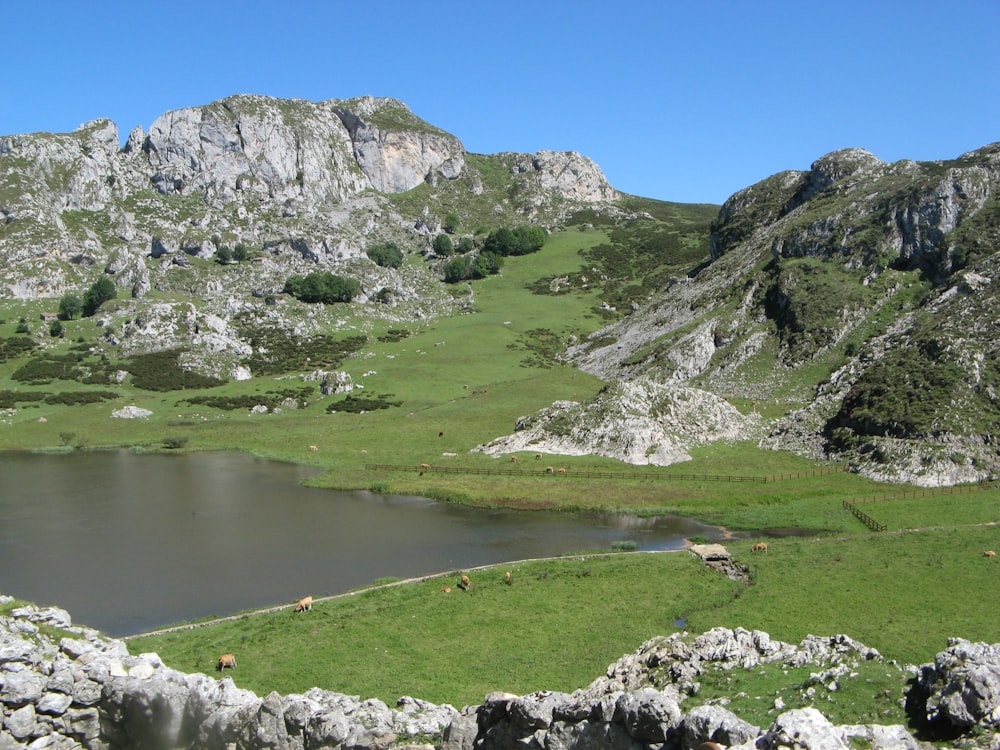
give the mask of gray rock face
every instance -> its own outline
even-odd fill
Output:
[[[746,439],[761,431],[761,422],[757,415],[744,416],[723,399],[704,390],[642,381],[616,381],[604,387],[595,398],[586,404],[567,401],[559,401],[535,414],[518,419],[514,434],[494,440],[476,449],[491,455],[528,451],[562,455],[602,455],[638,465],[668,465],[690,459],[689,449],[712,441]]]
[[[950,639],[948,648],[937,655],[933,664],[922,666],[919,678],[920,688],[926,696],[925,712],[929,721],[942,722],[963,729],[974,726],[981,726],[996,730],[1000,729],[1000,644],[973,643],[962,639]]]

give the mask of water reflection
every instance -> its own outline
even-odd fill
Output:
[[[309,468],[260,460],[243,454],[134,455],[122,452],[59,455],[3,454],[0,458],[4,479],[0,507],[0,592],[68,609],[76,621],[115,635],[129,634],[180,621],[290,601],[305,595],[321,596],[345,591],[387,576],[402,578],[512,560],[610,548],[615,542],[629,542],[643,550],[678,549],[690,535],[721,539],[721,530],[687,519],[483,510],[444,504],[417,497],[381,496],[365,492],[337,492],[302,487],[299,483],[315,472]]]

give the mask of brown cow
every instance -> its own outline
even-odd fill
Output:
[[[452,589],[448,586],[444,586],[441,588],[441,592],[446,593],[450,593]]]
[[[751,553],[761,552],[768,553],[768,543],[764,542],[760,542],[755,544],[751,548]]]
[[[997,553],[993,550],[988,550],[984,552],[984,556],[990,558],[995,557]]]
[[[316,445],[310,445],[309,448],[310,451],[315,452],[319,450],[318,446]]]
[[[471,581],[468,576],[463,574],[460,580],[459,587],[467,591],[471,586]]]
[[[313,598],[311,595],[297,601],[294,607],[294,612],[309,611],[312,609]]]
[[[220,655],[217,665],[217,669],[220,673],[226,668],[234,669],[237,668],[237,663],[235,655],[231,653]]]
[[[565,468],[559,468],[556,470],[556,474],[563,475],[565,475],[567,471]]]
[[[511,462],[516,463],[520,460],[519,459],[517,456],[513,455],[511,457],[510,455]]]
[[[693,748],[693,750],[723,750],[723,746],[715,742],[711,741],[706,741]]]
[[[504,575],[504,580],[505,584],[510,585],[512,584],[512,575],[510,571],[506,571]]]

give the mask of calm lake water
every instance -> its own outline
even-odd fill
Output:
[[[405,578],[506,561],[607,548],[617,541],[634,541],[641,550],[680,549],[687,535],[721,539],[721,530],[682,518],[639,519],[634,517],[484,510],[452,506],[417,497],[382,496],[364,492],[340,492],[302,487],[299,483],[316,470],[229,453],[138,455],[124,452],[53,454],[0,453],[0,593],[68,609],[75,623],[95,627],[112,636],[129,635],[186,620],[290,602],[306,595],[320,596],[345,592],[387,576]]]

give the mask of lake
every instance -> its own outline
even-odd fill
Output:
[[[349,591],[386,577],[407,578],[508,561],[609,548],[616,542],[634,542],[640,550],[681,549],[688,535],[722,539],[722,530],[687,519],[473,509],[407,496],[383,496],[365,492],[342,492],[304,487],[299,482],[317,473],[316,469],[258,459],[239,453],[141,454],[117,451],[60,454],[0,453],[0,593],[68,610],[75,621],[118,637],[188,620]]]

